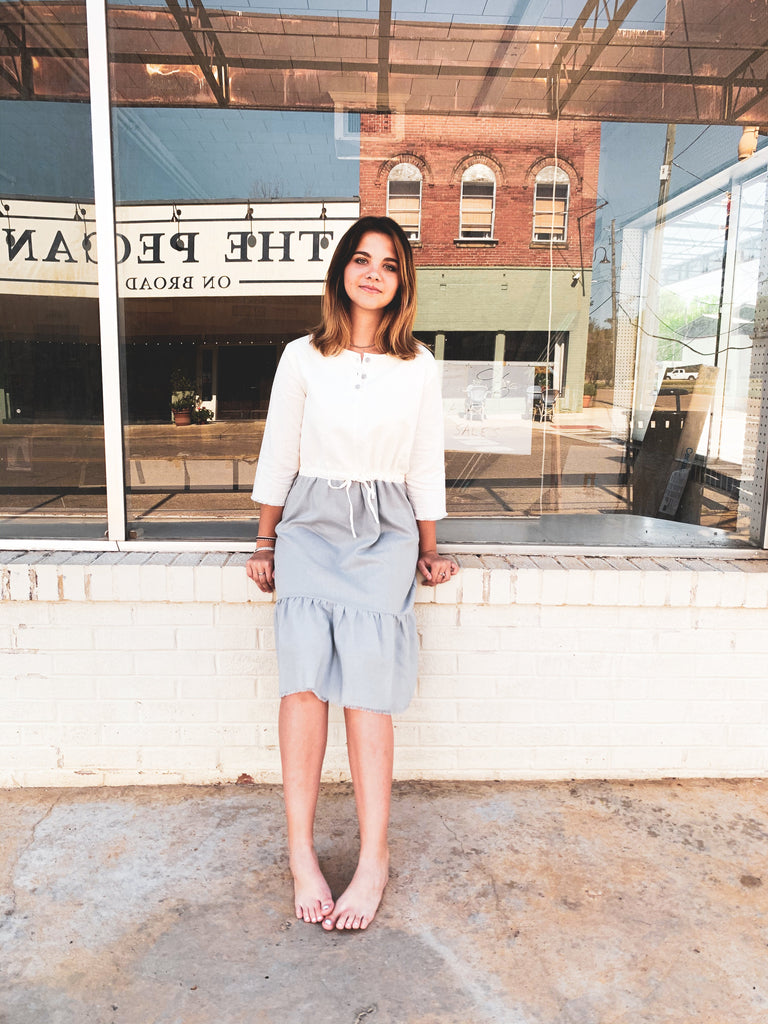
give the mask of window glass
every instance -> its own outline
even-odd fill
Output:
[[[549,241],[564,242],[567,237],[567,225],[569,186],[569,176],[560,168],[549,166],[538,173],[536,177],[534,199],[533,236],[534,241]]]
[[[387,215],[397,221],[410,239],[417,240],[420,235],[422,177],[417,167],[408,163],[400,163],[391,170],[388,180],[388,192]]]
[[[323,278],[338,238],[358,215],[359,122],[326,112],[115,108],[114,112],[119,286],[126,397],[125,448],[126,498],[130,531],[143,538],[182,536],[198,521],[211,536],[236,536],[242,522],[255,514],[250,492],[273,378],[282,347],[318,323]],[[200,159],[208,151],[216,153],[216,161]]]
[[[763,542],[766,483],[766,196],[768,141],[756,126],[768,123],[765,52],[753,45],[755,5],[712,0],[589,6],[568,0],[492,4],[476,10],[450,3],[283,7],[271,0],[223,1],[215,7],[124,2],[108,8],[128,527],[139,537],[250,537],[254,512],[249,495],[275,367],[286,342],[311,330],[318,319],[323,276],[340,233],[360,214],[393,214],[413,236],[418,276],[417,335],[434,350],[443,378],[450,518],[439,527],[444,540],[629,545],[755,545]],[[92,230],[87,51],[82,5],[0,2],[9,31],[0,61],[0,190],[5,268],[0,323],[6,514],[28,521],[102,524],[104,508],[100,376]]]
[[[87,73],[70,55],[87,53],[84,4],[54,5],[1,3],[3,51],[0,61],[0,357],[0,531],[4,537],[102,537],[105,529],[106,496],[91,131]]]
[[[461,195],[461,214],[460,237],[484,239],[493,237],[495,188],[495,176],[489,168],[482,164],[474,164],[465,170],[462,176]]]

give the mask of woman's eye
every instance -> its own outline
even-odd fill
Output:
[[[365,265],[367,261],[364,257],[357,257],[355,262],[359,265]]]
[[[397,267],[392,265],[385,265],[384,269],[392,273],[397,273]]]

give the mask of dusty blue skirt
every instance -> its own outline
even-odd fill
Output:
[[[281,696],[309,690],[324,701],[352,708],[391,714],[406,710],[416,685],[418,642],[413,608],[419,531],[403,483],[343,481],[297,476],[287,499],[277,534],[275,557],[276,594],[275,627]]]

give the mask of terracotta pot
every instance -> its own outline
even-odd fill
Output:
[[[191,409],[182,409],[173,411],[174,424],[177,426],[191,425]]]
[[[592,406],[593,396],[589,395],[583,395],[583,408],[588,408]]]

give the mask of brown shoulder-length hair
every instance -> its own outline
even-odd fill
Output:
[[[312,344],[324,355],[335,355],[348,347],[351,340],[350,300],[344,287],[344,271],[360,245],[361,237],[370,232],[386,235],[391,239],[397,258],[400,283],[395,297],[385,309],[375,339],[381,350],[404,360],[413,359],[420,350],[420,344],[412,333],[416,312],[416,277],[411,246],[400,225],[388,217],[366,216],[356,221],[342,237],[333,255],[326,277],[322,305],[322,320],[312,333]]]

